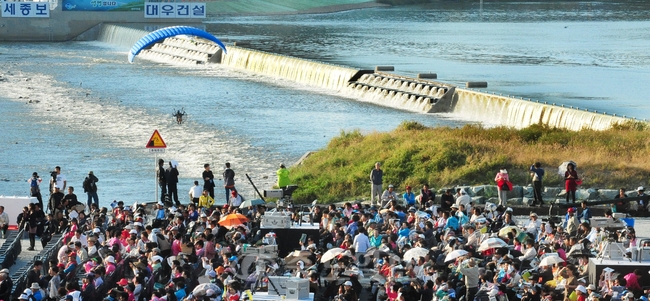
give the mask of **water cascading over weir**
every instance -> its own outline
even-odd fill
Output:
[[[227,54],[211,42],[197,38],[173,37],[156,44],[140,53],[139,58],[165,63],[180,65],[189,65],[217,63],[228,67],[337,92],[344,97],[397,109],[423,113],[435,113],[446,112],[460,116],[470,121],[521,128],[534,124],[540,124],[573,130],[587,129],[602,130],[609,128],[614,124],[629,121],[627,118],[568,107],[554,105],[492,94],[470,89],[465,89],[428,79],[407,77],[380,70],[362,70],[245,48],[232,45],[227,46]],[[113,44],[129,46],[150,32],[117,25],[101,24],[95,34],[95,39]]]

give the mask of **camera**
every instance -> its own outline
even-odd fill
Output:
[[[57,177],[57,175],[58,175],[56,171],[51,171],[50,173],[53,180],[56,181]]]

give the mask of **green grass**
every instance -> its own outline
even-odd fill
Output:
[[[323,203],[357,199],[369,199],[369,174],[376,161],[381,162],[384,173],[384,184],[394,184],[400,192],[407,185],[414,186],[415,191],[426,183],[435,188],[465,185],[493,184],[496,172],[501,168],[507,168],[512,182],[521,185],[529,184],[528,167],[535,162],[541,162],[546,171],[545,185],[562,185],[563,179],[557,175],[557,168],[563,161],[570,160],[577,162],[579,175],[583,180],[583,187],[609,188],[632,187],[649,184],[650,166],[650,142],[647,124],[634,122],[615,126],[607,131],[582,130],[578,132],[536,125],[520,130],[502,127],[486,129],[476,125],[468,125],[462,128],[428,128],[415,122],[403,122],[398,128],[390,132],[363,135],[357,130],[346,132],[331,140],[326,148],[313,154],[300,165],[291,169],[292,182],[300,186],[293,195],[296,202],[307,202],[316,199]]]

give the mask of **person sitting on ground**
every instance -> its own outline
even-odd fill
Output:
[[[415,204],[415,195],[412,191],[412,187],[407,185],[405,188],[405,193],[403,194],[403,198],[407,206],[414,206]]]
[[[388,189],[384,191],[381,198],[382,200],[382,202],[389,202],[395,200],[397,200],[397,195],[395,191],[394,192],[394,187],[391,183],[388,187]]]

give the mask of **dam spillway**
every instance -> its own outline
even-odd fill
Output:
[[[541,124],[553,127],[575,130],[585,129],[602,130],[608,129],[614,124],[630,121],[630,119],[599,113],[492,94],[475,90],[459,88],[453,85],[421,78],[415,78],[377,70],[359,70],[353,68],[229,45],[227,53],[223,53],[218,47],[210,48],[209,43],[183,38],[170,38],[142,52],[142,58],[158,62],[182,65],[217,63],[227,67],[335,92],[344,97],[381,106],[421,113],[451,113],[469,121],[520,128],[535,124]],[[108,43],[122,45],[133,43],[149,32],[116,25],[107,24],[101,26],[97,39]]]

